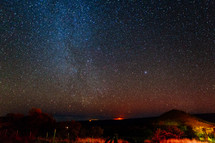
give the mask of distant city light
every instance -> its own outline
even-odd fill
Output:
[[[100,120],[98,119],[89,119],[89,122]]]

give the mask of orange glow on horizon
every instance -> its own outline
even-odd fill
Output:
[[[120,117],[116,117],[118,118],[114,118],[114,120],[124,120],[124,118]]]

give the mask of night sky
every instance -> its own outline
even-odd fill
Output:
[[[45,112],[55,115],[69,115],[77,119],[94,118],[107,118],[118,117],[131,118],[151,116],[155,116],[172,109],[178,109],[193,113],[210,113],[215,112],[215,1],[211,0],[162,0],[1,0],[0,5],[0,116],[13,112],[26,113],[33,107],[41,108]]]

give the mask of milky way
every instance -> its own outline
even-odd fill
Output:
[[[30,108],[35,107],[40,108],[44,111],[56,115],[70,115],[82,118],[96,117],[101,118],[107,118],[119,116],[127,118],[150,116],[157,115],[174,108],[193,113],[215,112],[215,2],[211,0],[194,0],[185,2],[180,0],[162,1],[152,0],[57,0],[1,0],[0,5],[0,90],[0,116],[12,112],[27,113]]]

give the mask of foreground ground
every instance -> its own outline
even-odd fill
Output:
[[[58,142],[91,143],[95,143],[110,142],[127,143],[141,143],[145,142],[162,143],[190,143],[211,142],[215,142],[215,124],[203,120],[182,111],[174,110],[168,112],[164,114],[159,117],[153,118],[134,119],[120,120],[121,121],[113,120],[106,120],[86,121],[78,122],[74,121],[60,122],[56,122],[54,118],[38,109],[31,109],[28,116],[17,114],[8,114],[7,116],[0,118],[0,143],[11,143],[15,142],[19,143],[25,143],[32,142],[39,143]]]

